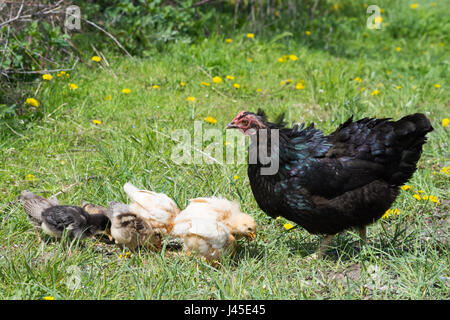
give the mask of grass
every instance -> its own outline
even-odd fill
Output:
[[[52,81],[40,81],[36,97],[41,105],[29,112],[42,112],[42,119],[26,127],[1,128],[0,151],[0,299],[40,299],[49,296],[59,299],[448,299],[449,260],[448,175],[440,170],[448,165],[449,128],[443,128],[442,119],[448,117],[448,44],[440,33],[433,33],[411,38],[394,37],[391,33],[354,27],[355,21],[342,22],[342,27],[330,41],[330,51],[317,46],[314,32],[298,41],[285,37],[247,39],[244,32],[233,35],[233,43],[226,43],[221,35],[191,45],[180,43],[169,46],[164,52],[144,60],[126,58],[103,52],[108,62],[80,64],[67,78],[54,76]],[[272,117],[284,110],[289,125],[298,122],[315,122],[317,127],[329,133],[350,116],[391,117],[395,119],[414,112],[426,112],[435,129],[429,136],[417,171],[409,183],[414,189],[402,191],[393,206],[401,211],[368,227],[368,244],[356,250],[357,233],[351,230],[341,234],[332,243],[326,259],[309,261],[304,258],[315,251],[320,239],[299,228],[287,232],[283,227],[287,220],[272,220],[259,209],[250,190],[245,165],[227,164],[175,164],[171,159],[171,151],[176,144],[170,137],[174,130],[187,129],[192,135],[195,120],[203,122],[203,129],[216,128],[220,130],[241,110],[255,111],[260,106]],[[242,209],[256,218],[259,227],[257,239],[251,243],[241,242],[236,255],[224,259],[220,268],[216,269],[197,259],[165,250],[160,253],[137,252],[124,259],[126,251],[91,240],[82,243],[56,242],[47,238],[45,243],[39,244],[34,230],[16,199],[21,190],[28,189],[49,196],[68,189],[58,197],[62,203],[80,204],[82,199],[106,206],[111,201],[128,201],[121,187],[127,180],[148,189],[168,194],[183,208],[192,197],[219,195],[240,201]],[[419,17],[435,22],[443,8],[398,11],[386,4],[385,9],[398,21],[406,23]],[[413,198],[414,194],[435,195],[441,204]],[[299,58],[280,63],[278,58],[293,54]],[[208,115],[218,120],[215,124],[204,122]],[[213,76],[221,76],[223,83],[212,83]],[[304,89],[295,89],[297,82],[304,82]],[[79,88],[71,90],[68,83],[75,83]],[[121,92],[124,88],[132,90],[128,95]],[[279,83],[289,79],[293,82],[285,85]],[[234,80],[226,80],[226,75],[235,76]],[[447,19],[442,21],[443,27],[448,26]],[[196,101],[185,101],[191,95]],[[207,88],[202,81],[211,83]]]

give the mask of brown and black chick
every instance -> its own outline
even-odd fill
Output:
[[[52,237],[61,238],[66,231],[69,238],[77,238],[81,239],[92,236],[96,234],[104,232],[110,225],[109,219],[103,213],[93,214],[88,214],[82,207],[67,205],[61,205],[55,200],[49,200],[25,190],[21,194],[20,198],[23,202],[24,209],[33,224],[40,229]]]
[[[130,206],[119,202],[110,203],[106,214],[111,222],[111,234],[116,244],[126,247],[131,250],[135,250],[139,247],[144,247],[155,251],[160,249],[162,245],[162,235],[163,231],[161,229],[153,227],[152,225],[139,215],[132,211]]]

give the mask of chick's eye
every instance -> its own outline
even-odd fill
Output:
[[[243,126],[247,126],[249,122],[247,121],[249,120],[245,120],[241,121],[241,122]]]

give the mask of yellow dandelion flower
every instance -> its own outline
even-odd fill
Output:
[[[358,77],[355,77],[354,81],[359,82],[361,83],[363,80],[363,79],[357,76]]]
[[[429,198],[429,200],[435,203],[439,203],[439,201],[437,197],[433,195],[430,195]]]
[[[35,180],[35,176],[32,174],[27,174],[25,178],[25,180],[29,181],[33,181]]]
[[[186,101],[193,102],[197,99],[196,98],[192,96],[188,96],[186,99]]]
[[[257,88],[257,92],[262,92],[262,88]]]
[[[402,89],[402,87],[403,86],[399,85],[398,84],[397,89]]]
[[[224,40],[226,41],[224,42],[228,43],[232,43],[233,40],[230,38],[228,38]]]
[[[280,82],[281,87],[282,86],[286,84],[286,82],[287,81],[283,80],[281,81]]]
[[[280,57],[279,59],[278,57],[278,62],[282,63],[287,61],[286,60],[284,57]]]
[[[435,84],[434,87],[436,88],[440,88],[440,84]]]
[[[380,23],[384,22],[383,21],[383,18],[380,16],[378,16],[374,18],[374,22],[375,24]]]
[[[293,61],[297,61],[298,59],[299,58],[295,55],[291,54],[290,56],[289,54],[289,59]]]
[[[182,86],[182,87],[186,85],[186,82],[182,81],[180,82],[180,86]]]
[[[395,215],[399,215],[400,211],[400,210],[396,208],[397,209],[391,209],[391,213]]]
[[[217,121],[214,117],[210,116],[209,116],[204,119],[204,120],[209,123],[212,124],[216,124],[217,122]]]
[[[67,73],[65,71],[61,71],[57,73],[57,77],[61,77]]]
[[[286,230],[289,230],[293,228],[295,226],[291,225],[293,224],[287,223],[283,225]]]
[[[423,190],[419,190],[418,193],[425,193],[425,191]]]
[[[252,61],[253,63],[253,58],[249,57],[248,59],[247,57],[247,61],[251,63]]]
[[[360,93],[361,92],[365,91],[365,87],[363,87],[360,89]]]
[[[240,177],[237,175],[233,176],[234,181],[235,180],[238,180]]]
[[[445,129],[449,124],[450,122],[450,119],[449,118],[445,118],[442,120],[442,124]]]
[[[391,211],[389,208],[384,214],[382,217],[382,219],[386,219],[390,217],[389,216]]]
[[[226,79],[230,80],[234,80],[236,78],[234,76],[228,75],[227,74]]]
[[[105,101],[109,101],[112,100],[112,96],[111,95],[107,95],[104,99]]]
[[[252,33],[247,33],[246,37],[247,35],[247,39],[248,38],[254,39],[255,35]]]
[[[418,194],[414,194],[413,197],[418,200],[421,200],[421,196]]]
[[[153,85],[152,88],[157,89],[161,88],[160,87],[159,85]]]
[[[92,61],[96,62],[100,62],[101,61],[101,57],[97,56],[93,56],[92,59]]]
[[[308,36],[312,35],[311,34],[311,31],[307,30],[306,32],[305,30],[305,34]]]
[[[56,299],[52,296],[46,296],[42,299],[47,300],[54,300]]]
[[[126,88],[124,88],[124,90],[123,88],[121,92],[125,94],[128,94],[132,91],[130,89]]]
[[[217,76],[213,77],[212,81],[217,84],[223,83],[221,82],[223,81],[221,77]]]
[[[429,197],[427,195],[423,195],[422,198],[424,200],[428,200]]]
[[[27,98],[26,101],[26,103],[30,105],[35,107],[39,107],[39,101],[33,98]]]
[[[49,81],[53,79],[53,76],[50,74],[46,74],[42,75],[43,80],[45,80]]]
[[[407,190],[411,189],[411,186],[409,185],[405,185],[400,188],[404,191],[408,191]]]
[[[100,120],[95,119],[91,121],[93,122],[91,123],[98,125],[102,124],[102,121]]]
[[[201,82],[201,85],[206,86],[210,86],[210,83],[206,82]]]
[[[402,50],[401,47],[397,47],[396,50],[398,52],[400,52]]]
[[[66,73],[66,78],[69,78],[70,76],[70,74],[68,73]]]
[[[299,81],[296,85],[296,89],[298,90],[302,90],[306,88],[305,87],[304,83],[300,82]]]
[[[240,84],[236,83],[234,83],[233,86],[234,88],[239,89],[240,88]]]
[[[418,4],[414,3],[413,5],[412,3],[410,7],[413,9],[414,9],[418,8]]]
[[[379,95],[380,91],[377,89],[375,90],[371,93],[372,96]]]
[[[69,87],[71,90],[75,90],[79,88],[78,87],[76,84],[72,83],[71,84],[70,82]]]

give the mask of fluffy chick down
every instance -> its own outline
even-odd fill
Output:
[[[178,237],[183,240],[185,251],[196,253],[210,261],[219,260],[222,256],[228,252],[232,252],[236,246],[236,238],[245,237],[248,239],[254,239],[256,231],[256,223],[252,217],[240,211],[239,204],[220,198],[212,197],[210,198],[201,198],[191,199],[189,205],[175,218],[172,232],[172,236]]]
[[[163,236],[170,234],[173,227],[173,222],[176,216],[179,214],[180,210],[176,204],[171,198],[164,194],[145,190],[141,190],[128,182],[123,187],[128,196],[131,200],[130,206],[130,211],[139,216],[154,228],[159,229],[163,234]]]

